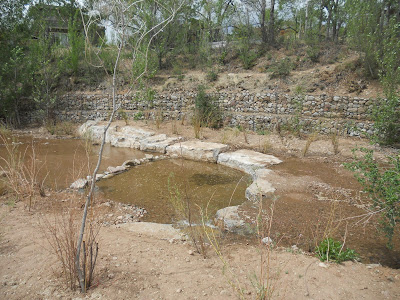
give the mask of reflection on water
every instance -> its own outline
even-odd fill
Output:
[[[103,193],[110,199],[126,203],[132,203],[139,206],[145,207],[148,213],[145,217],[145,221],[168,223],[177,218],[170,200],[170,192],[178,192],[184,201],[189,201],[193,214],[196,215],[200,208],[204,209],[208,206],[209,216],[213,215],[217,209],[231,205],[237,205],[245,202],[245,190],[248,183],[249,177],[242,172],[216,164],[175,159],[154,162],[138,166],[129,171],[104,181],[100,181],[98,185]]]

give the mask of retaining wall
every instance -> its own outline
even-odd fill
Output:
[[[325,95],[311,96],[294,96],[285,94],[267,93],[251,93],[247,91],[241,92],[224,92],[212,93],[224,114],[224,121],[225,125],[235,126],[240,125],[253,130],[274,129],[278,124],[282,126],[289,125],[293,127],[297,125],[302,131],[307,132],[318,130],[323,133],[328,133],[335,128],[340,130],[344,135],[361,135],[366,133],[373,134],[373,123],[368,119],[375,99],[369,99],[344,96],[329,96]],[[118,95],[118,100],[121,104],[121,108],[129,119],[148,118],[154,118],[156,114],[162,113],[164,119],[190,117],[193,111],[196,92],[177,90],[173,90],[156,95],[153,101],[137,100],[135,96]],[[58,119],[79,122],[83,122],[89,119],[106,119],[110,114],[112,107],[112,100],[111,95],[103,94],[90,94],[75,93],[62,95],[54,112]],[[27,118],[35,118],[34,114],[28,114]],[[116,118],[122,118],[121,114]]]

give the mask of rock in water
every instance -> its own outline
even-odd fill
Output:
[[[83,189],[88,185],[88,181],[85,179],[81,179],[83,178],[79,179],[72,183],[70,187],[72,189]]]

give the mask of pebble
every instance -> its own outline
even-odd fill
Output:
[[[194,252],[191,250],[189,250],[188,253],[190,255],[194,255]]]
[[[328,265],[324,264],[326,263],[320,262],[318,265],[319,267],[324,268],[328,268]]]
[[[184,291],[180,288],[175,291],[178,293],[182,293]]]
[[[265,237],[261,240],[263,244],[268,245],[271,243],[273,243],[273,240],[269,237]]]
[[[112,279],[116,276],[112,273],[109,273],[108,276],[109,279]]]

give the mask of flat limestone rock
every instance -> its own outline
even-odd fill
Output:
[[[80,178],[82,179],[79,179],[72,183],[70,187],[72,189],[83,189],[88,185],[88,181],[86,179]]]
[[[107,169],[108,172],[114,174],[120,173],[125,171],[126,169],[126,167],[122,166],[117,166],[115,167],[109,166]]]
[[[166,134],[158,134],[160,135],[156,135],[148,137],[140,141],[140,147],[139,149],[143,151],[158,152],[164,154],[166,153],[166,148],[171,145],[176,143],[177,142],[182,139],[179,137],[169,137],[168,138]]]
[[[282,161],[274,156],[265,154],[250,150],[243,149],[233,152],[221,153],[218,157],[217,163],[243,171],[253,176],[254,176],[256,170],[264,168],[269,165],[273,165],[281,163]]]
[[[207,142],[197,141],[185,141],[187,142],[177,143],[166,148],[167,154],[171,155],[178,155],[178,157],[182,157],[188,159],[200,161],[216,162],[218,157],[222,151],[228,150],[229,146],[224,144]]]

